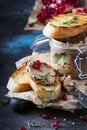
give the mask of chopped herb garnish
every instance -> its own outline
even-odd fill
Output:
[[[5,106],[9,103],[10,99],[11,98],[8,98],[2,101],[0,101],[0,106]]]
[[[49,76],[50,76],[50,72],[45,73],[47,74],[42,75],[38,75],[39,78],[46,80],[48,80]]]
[[[76,23],[78,19],[77,15],[76,17],[75,15],[72,19],[62,23],[65,24],[69,25],[73,23]]]
[[[45,108],[50,101],[44,101],[39,105],[37,106],[40,108]]]
[[[39,124],[35,123],[32,123],[26,122],[27,125],[33,127],[39,127]]]

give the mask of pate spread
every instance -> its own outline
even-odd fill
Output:
[[[27,67],[27,71],[32,80],[33,80],[42,85],[48,86],[53,85],[55,81],[56,71],[51,67],[45,63],[41,63],[39,70],[38,68],[37,70],[34,66],[34,61],[33,63],[29,63]]]
[[[56,39],[56,40],[64,43],[68,43],[69,45],[72,44],[85,44],[83,43],[87,42],[87,31],[86,31],[82,32],[82,33],[77,35],[77,36],[66,38]]]

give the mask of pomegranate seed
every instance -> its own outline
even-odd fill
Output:
[[[36,64],[34,66],[35,69],[39,70],[40,68],[40,66]]]
[[[67,99],[67,95],[64,93],[61,98],[62,100],[66,101]]]
[[[52,3],[56,3],[58,1],[56,0],[52,0]]]
[[[78,8],[77,13],[83,13],[83,10],[79,9]]]
[[[38,21],[44,25],[46,25],[50,18],[54,17],[52,16],[57,16],[57,15],[66,13],[67,11],[67,13],[72,11],[72,7],[73,8],[78,6],[78,0],[73,1],[75,0],[42,0],[42,7],[40,12],[36,17]],[[87,12],[86,10],[85,8],[85,12]]]
[[[53,1],[51,0],[42,0],[42,4],[47,5],[45,4],[49,4]]]
[[[28,25],[29,27],[33,27],[33,23],[29,23]]]
[[[40,23],[45,24],[45,19],[47,18],[44,18],[44,13],[39,13],[36,17]]]
[[[37,65],[41,65],[41,64],[40,60],[36,60],[35,63]]]
[[[61,14],[65,13],[65,8],[66,10],[65,4],[60,4],[58,7],[60,15]]]
[[[84,8],[83,10],[86,14],[87,12],[87,8]]]
[[[59,127],[60,125],[61,124],[57,121],[56,120],[53,124],[53,126],[55,129]]]
[[[26,127],[22,126],[20,130],[27,130]]]
[[[81,116],[81,120],[84,122],[87,122],[87,116],[83,116],[82,118]]]
[[[43,114],[43,118],[45,119],[49,119],[49,114]]]
[[[38,60],[37,59],[34,63],[34,68],[38,70],[40,69],[41,62]]]
[[[87,8],[75,8],[71,11],[74,13],[87,13]]]

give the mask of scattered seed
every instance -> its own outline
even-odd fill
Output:
[[[23,126],[19,129],[22,130],[27,130],[25,126]]]
[[[49,114],[43,114],[43,118],[45,119],[49,119]]]
[[[65,101],[67,100],[67,95],[64,93],[61,98],[64,102]]]
[[[87,122],[87,114],[86,116],[80,117],[83,122]]]
[[[53,126],[56,130],[60,125],[61,124],[57,121],[56,120],[53,124]]]

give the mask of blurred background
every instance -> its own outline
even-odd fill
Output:
[[[30,1],[32,0],[0,0],[0,33],[3,33],[3,30],[5,34],[8,30],[9,34],[11,32],[10,30],[12,29],[14,33],[16,28],[20,29],[24,29],[24,27],[26,24],[29,16],[31,12],[33,6],[35,2],[35,0]],[[87,5],[87,0],[79,0],[79,6],[82,7]]]
[[[3,34],[3,35],[7,33],[12,33],[13,30],[13,33],[17,31],[17,30],[24,29],[24,27],[26,24],[28,17],[29,16],[35,1],[35,0],[30,1],[32,0],[0,0],[0,34],[4,33]]]
[[[11,14],[16,15],[23,15],[27,16],[28,14],[28,17],[30,12],[29,11],[32,7],[32,5],[34,5],[35,0],[30,1],[32,0],[0,0],[0,16],[13,15]],[[87,0],[79,0],[79,5],[80,7],[85,6],[87,5]]]
[[[15,66],[15,62],[21,58],[22,58],[31,54],[31,49],[30,51],[29,45],[37,34],[38,35],[42,32],[38,31],[32,31],[30,30],[24,31],[24,28],[27,22],[33,7],[35,2],[35,0],[0,0],[0,60],[0,93],[0,98],[1,102],[3,99],[4,101],[5,95],[8,91],[6,88],[6,86],[8,79],[12,73],[16,68]],[[0,130],[16,130],[21,127],[20,126],[20,125],[25,123],[26,121],[30,119],[31,121],[40,121],[41,118],[41,122],[43,125],[43,121],[41,117],[43,112],[43,111],[39,110],[35,108],[35,111],[32,110],[31,115],[21,115],[20,116],[12,111],[9,105],[5,106],[7,107],[1,107],[0,110]],[[79,128],[84,128],[82,129],[86,130],[87,126],[83,123],[82,125],[79,118],[79,113],[76,114],[71,116],[71,113],[67,113],[62,111],[57,112],[57,110],[49,113],[54,114],[52,120],[54,117],[55,114],[56,116],[56,112],[61,118],[61,119],[66,118],[68,122],[72,119],[75,121],[76,121],[75,129],[72,127],[73,130],[75,130],[77,128],[77,123],[79,127],[78,129],[79,130],[80,130]],[[79,0],[79,7],[82,7],[87,5],[87,0]],[[45,123],[43,130],[49,129],[50,130],[51,130],[50,126],[48,126],[48,123]],[[67,122],[67,128],[65,123],[65,125],[64,128],[67,129],[71,127]],[[83,111],[82,112],[82,114],[85,114]],[[45,113],[47,111],[45,110],[44,110]],[[39,118],[40,116],[40,120]]]

